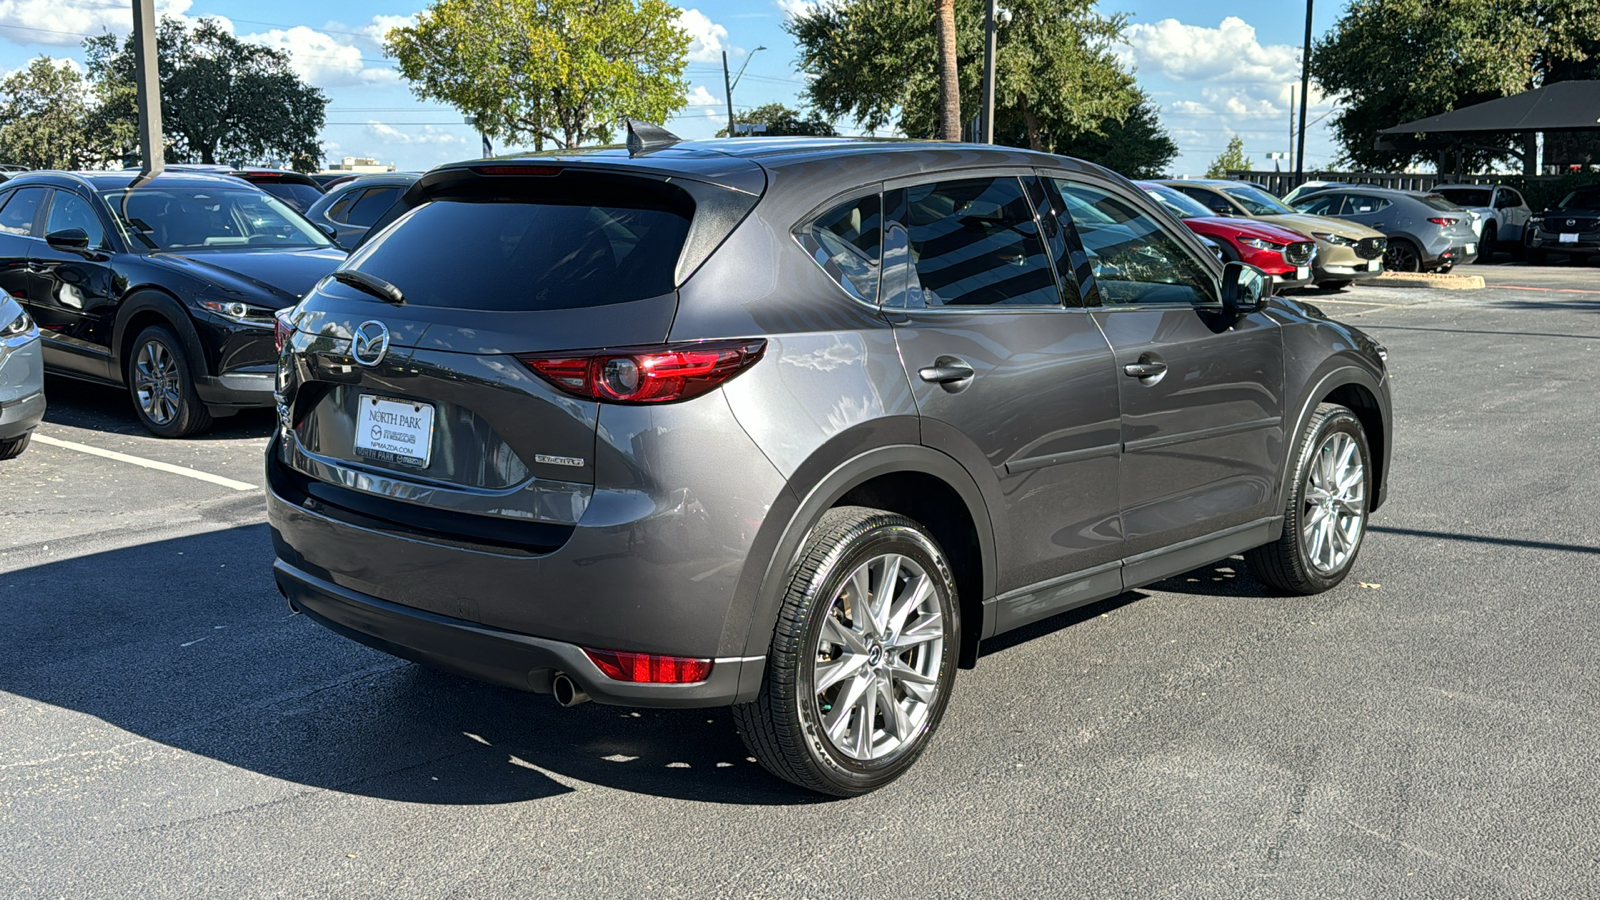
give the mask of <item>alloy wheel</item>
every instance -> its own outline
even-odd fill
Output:
[[[927,724],[938,692],[947,627],[934,581],[918,563],[901,554],[885,553],[862,562],[847,578],[826,611],[812,665],[812,683],[819,718],[828,741],[840,754],[859,762],[880,762],[909,748]]]
[[[1358,547],[1364,529],[1367,511],[1365,494],[1366,480],[1365,466],[1357,440],[1343,431],[1331,433],[1319,449],[1307,472],[1301,530],[1308,563],[1318,572],[1325,575],[1338,572],[1346,565]]]
[[[150,340],[141,345],[135,359],[134,378],[138,402],[145,416],[155,425],[164,426],[172,422],[179,413],[181,401],[181,374],[176,358],[162,342]]]
[[[1384,254],[1384,268],[1391,271],[1404,272],[1417,272],[1420,267],[1420,259],[1418,255],[1409,245],[1402,241],[1391,240]]]

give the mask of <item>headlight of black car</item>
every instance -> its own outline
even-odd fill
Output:
[[[15,337],[29,332],[34,324],[26,312],[22,312],[17,317],[0,329],[0,338],[6,338]]]
[[[199,303],[201,307],[208,311],[240,323],[254,325],[266,328],[273,327],[276,309],[256,305],[234,300],[200,299]]]

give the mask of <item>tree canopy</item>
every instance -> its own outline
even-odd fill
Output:
[[[1211,162],[1206,173],[1207,178],[1226,178],[1229,171],[1247,171],[1253,169],[1253,161],[1245,155],[1243,140],[1236,135],[1231,137],[1224,151]]]
[[[1145,97],[1122,122],[1112,117],[1104,121],[1099,133],[1087,132],[1057,145],[1054,152],[1077,157],[1103,166],[1132,179],[1161,177],[1178,153],[1178,147],[1161,125],[1155,104]]]
[[[766,125],[763,136],[812,136],[833,137],[838,134],[832,123],[814,110],[806,114],[779,103],[769,103],[735,115],[738,124],[755,124]],[[719,137],[727,137],[727,129],[717,131]]]
[[[1402,167],[1424,159],[1438,162],[1438,154],[1402,145],[1389,151],[1375,148],[1377,132],[1395,125],[1520,92],[1553,81],[1596,77],[1600,70],[1600,0],[1353,0],[1331,31],[1315,44],[1308,70],[1321,88],[1341,105],[1331,124],[1348,161],[1372,169]],[[1479,165],[1514,155],[1510,135],[1480,141],[1468,164]]]
[[[1086,134],[1103,133],[1109,120],[1121,122],[1142,100],[1132,77],[1111,53],[1127,17],[1097,13],[1092,0],[1012,0],[1005,5],[1012,15],[998,35],[995,132],[1037,149],[1054,150]],[[809,102],[827,117],[855,119],[870,131],[893,127],[912,137],[933,137],[938,131],[940,94],[935,0],[839,0],[818,4],[785,25],[800,47],[799,67],[812,79],[805,92]],[[980,3],[962,2],[955,8],[962,122],[973,121],[980,107],[983,52],[983,9]]]
[[[22,165],[34,169],[80,169],[96,166],[120,157],[120,148],[106,140],[105,133],[96,131],[90,120],[89,85],[72,65],[42,57],[0,82],[0,162]]]
[[[530,141],[541,151],[547,142],[564,148],[592,142],[609,143],[625,117],[660,123],[685,104],[688,89],[684,74],[690,38],[677,23],[679,11],[664,0],[438,0],[418,15],[416,25],[390,30],[384,45],[417,97],[447,103],[474,119],[482,132],[510,143]]]
[[[315,171],[324,153],[317,136],[324,123],[328,100],[321,90],[303,82],[292,69],[288,52],[240,41],[214,19],[199,19],[192,30],[179,20],[163,18],[157,34],[163,127],[170,161],[183,162],[260,164],[283,161],[301,171]],[[132,37],[120,43],[114,35],[105,34],[85,40],[89,74],[100,104],[90,119],[94,128],[122,146],[133,146],[137,120]]]

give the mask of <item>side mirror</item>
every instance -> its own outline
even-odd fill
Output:
[[[1222,304],[1225,310],[1236,315],[1244,315],[1258,311],[1264,307],[1268,298],[1272,295],[1272,284],[1266,275],[1256,267],[1238,262],[1225,263],[1222,281]]]
[[[89,248],[89,241],[87,233],[82,228],[69,228],[47,234],[45,239],[47,244],[50,248],[76,252],[87,252]]]
[[[338,244],[338,232],[337,228],[331,225],[323,223],[316,223],[316,227],[330,240]]]

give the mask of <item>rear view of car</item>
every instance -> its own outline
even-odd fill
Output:
[[[43,390],[43,365],[38,328],[18,303],[8,296],[0,293],[0,460],[15,458],[27,448],[33,431],[42,419],[46,406]]]

